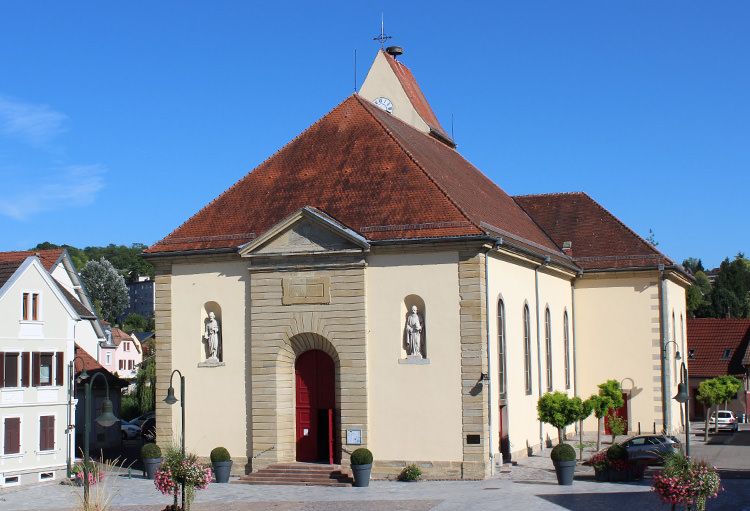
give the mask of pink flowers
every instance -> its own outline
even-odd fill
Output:
[[[214,477],[210,468],[199,463],[194,455],[183,456],[179,451],[170,448],[160,469],[156,471],[154,482],[157,489],[165,495],[170,495],[176,498],[180,495],[184,483],[188,510],[196,489],[205,490]]]
[[[668,461],[663,472],[654,476],[652,488],[663,502],[674,505],[681,504],[688,506],[695,505],[699,511],[704,510],[707,499],[716,497],[721,489],[720,478],[715,468],[710,466],[704,462],[693,462],[677,452],[676,456],[678,463],[672,464]]]
[[[95,463],[90,461],[87,466],[88,470],[87,478],[89,487],[104,479],[104,471],[100,470],[99,466]],[[78,484],[83,485],[85,481],[84,467],[84,463],[80,462],[73,466],[72,471]]]

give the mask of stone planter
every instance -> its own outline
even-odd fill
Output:
[[[367,464],[365,465],[351,465],[351,467],[354,479],[354,487],[368,487],[369,485],[372,464]]]
[[[143,458],[144,472],[144,476],[148,479],[154,480],[155,473],[159,468],[162,462],[162,458]]]
[[[623,470],[617,470],[609,469],[608,472],[609,478],[609,482],[627,482],[629,479],[629,469]]]
[[[212,466],[215,477],[217,483],[228,483],[231,471],[233,460],[221,462],[213,462]]]
[[[559,485],[572,485],[574,476],[575,468],[577,463],[575,459],[570,461],[553,461],[558,482]]]
[[[596,469],[595,467],[595,480],[601,482],[608,482],[609,480],[608,470],[606,468],[602,469]]]

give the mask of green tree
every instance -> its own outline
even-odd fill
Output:
[[[156,383],[155,364],[155,355],[144,359],[140,365],[136,374],[136,384],[135,393],[141,414],[153,411],[155,407],[155,396],[154,392]]]
[[[724,392],[719,381],[715,378],[711,379],[705,380],[699,384],[696,399],[703,404],[706,409],[705,418],[704,441],[707,441],[709,426],[709,418],[712,408],[721,402],[724,396]]]
[[[123,278],[109,261],[102,257],[97,261],[89,261],[81,271],[81,278],[90,297],[99,308],[102,317],[111,323],[115,322],[116,318],[125,310],[129,302],[129,297],[127,287]]]
[[[700,258],[694,258],[690,257],[683,261],[683,266],[689,270],[694,276],[698,271],[705,272],[705,269]]]
[[[584,447],[583,440],[583,421],[591,415],[594,405],[591,399],[583,400],[578,397],[574,397],[577,415],[576,419],[579,425],[579,460],[583,460],[583,451]]]
[[[619,381],[612,379],[610,379],[601,384],[598,385],[599,391],[599,395],[609,397],[612,402],[612,408],[621,408],[624,404],[624,400],[622,394],[622,389]]]
[[[597,453],[600,449],[601,443],[600,439],[602,419],[606,416],[609,410],[613,407],[613,403],[610,397],[599,395],[592,395],[587,401],[591,404],[594,415],[597,419],[597,434],[596,447]]]
[[[719,384],[719,388],[722,394],[721,396],[721,400],[724,404],[724,408],[726,409],[729,401],[736,398],[737,394],[742,388],[742,381],[734,376],[728,375],[717,377]]]
[[[567,394],[559,391],[551,393],[546,393],[539,398],[537,406],[538,415],[538,419],[543,422],[551,425],[558,429],[558,437],[559,443],[563,443],[565,438],[564,429],[569,425],[574,423],[577,419],[580,413],[580,398],[571,399]]]
[[[154,330],[154,322],[153,318],[148,318],[136,313],[130,313],[125,318],[122,325],[122,329],[129,334],[135,332],[149,332]]]
[[[733,260],[726,259],[721,263],[712,294],[712,301],[715,317],[745,318],[750,317],[750,261],[740,252]]]
[[[694,273],[695,281],[687,290],[686,297],[688,314],[692,317],[714,317],[715,315],[712,305],[712,286],[707,276],[704,272],[700,270]]]

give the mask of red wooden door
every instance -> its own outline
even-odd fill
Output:
[[[610,411],[610,413],[606,416],[604,420],[605,426],[605,434],[611,435],[611,431],[609,427],[609,423],[608,418],[610,414],[623,418],[625,420],[626,430],[625,434],[627,434],[628,424],[628,393],[622,393],[623,401],[623,405],[619,408]]]
[[[334,437],[331,421],[332,411],[335,407],[335,374],[334,363],[330,356],[321,350],[310,350],[299,356],[295,364],[296,396],[296,429],[297,461],[307,462],[328,461],[332,455],[329,439]]]

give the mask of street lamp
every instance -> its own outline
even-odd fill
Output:
[[[684,403],[685,407],[685,428],[686,440],[685,453],[688,458],[690,455],[690,421],[689,412],[690,400],[688,384],[688,371],[684,361],[681,364],[681,381],[678,385],[678,392],[673,398],[680,403]]]
[[[175,396],[175,392],[172,384],[174,373],[179,374],[180,380],[181,430],[181,448],[183,459],[185,456],[185,377],[179,370],[175,369],[170,376],[170,385],[168,389],[167,395],[163,401],[171,406],[175,404],[179,401]],[[185,509],[185,486],[184,479],[181,486],[182,500],[182,509]],[[175,507],[176,505],[176,496],[175,498]]]

